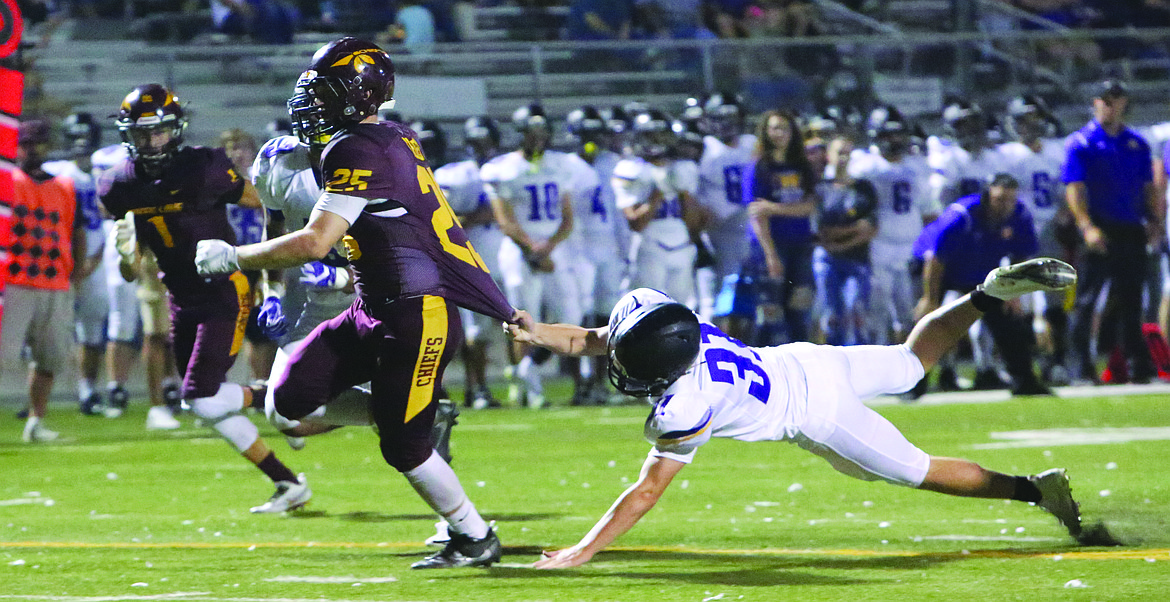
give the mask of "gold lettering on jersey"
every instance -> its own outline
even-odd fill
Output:
[[[439,360],[444,347],[444,339],[441,337],[433,337],[426,340],[422,355],[419,361],[419,367],[415,375],[415,386],[420,387],[425,387],[433,383]]]
[[[431,223],[444,251],[460,260],[484,271],[489,272],[484,261],[469,241],[461,245],[451,240],[449,231],[454,227],[461,227],[457,217],[449,205],[442,190],[435,181],[432,170],[424,165],[418,165],[416,171],[421,190],[424,194],[431,193],[436,197],[439,207],[432,212]]]
[[[156,207],[145,207],[133,209],[130,211],[136,215],[143,215],[147,216],[180,212],[183,208],[183,202],[175,202]]]
[[[781,187],[789,188],[790,187],[796,187],[800,185],[801,176],[798,174],[785,174],[781,176]]]
[[[412,138],[403,137],[402,139],[411,150],[416,159],[420,161],[425,161],[425,156],[418,141]]]
[[[234,169],[228,168],[227,172],[231,179],[230,181],[233,183],[239,180],[239,176],[237,174]]]
[[[345,235],[342,239],[342,243],[344,246],[346,253],[347,259],[352,262],[360,259],[362,255],[360,247],[356,239],[349,235]]]
[[[337,168],[334,172],[334,178],[326,183],[326,191],[331,192],[349,192],[357,190],[366,190],[369,183],[362,179],[373,174],[371,170]]]

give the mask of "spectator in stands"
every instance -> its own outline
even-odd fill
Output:
[[[1082,0],[1016,0],[1017,6],[1042,18],[1068,28],[1088,28],[1099,24],[1099,13],[1090,7]],[[1079,68],[1092,68],[1099,64],[1101,59],[1101,48],[1096,41],[1089,39],[1070,39],[1066,40],[1045,40],[1037,43],[1043,62],[1060,69],[1067,60],[1074,60]],[[1025,30],[1037,30],[1046,28],[1038,24],[1024,21],[1019,26]],[[1109,0],[1112,5],[1115,0]]]
[[[395,18],[395,23],[390,27],[390,32],[395,41],[401,42],[402,46],[411,53],[428,53],[433,52],[436,39],[435,17],[429,8],[420,0],[403,0]]]
[[[705,5],[709,17],[710,27],[720,38],[748,38],[747,22],[749,11],[753,8],[751,0],[711,0]]]
[[[293,35],[300,18],[300,12],[290,0],[211,0],[211,12],[213,27],[216,32],[232,36],[250,36],[254,41],[269,44],[287,44],[292,42]]]
[[[565,25],[567,39],[584,41],[595,40],[626,40],[630,38],[634,4],[634,0],[575,0],[570,6],[570,11]]]
[[[1166,201],[1157,194],[1153,181],[1151,151],[1146,141],[1123,123],[1129,97],[1126,87],[1114,79],[1100,83],[1093,101],[1093,119],[1069,139],[1062,177],[1066,187],[1066,200],[1085,245],[1072,324],[1072,344],[1078,369],[1073,377],[1097,381],[1096,365],[1091,352],[1091,334],[1094,312],[1106,281],[1110,281],[1105,312],[1100,321],[1099,349],[1111,350],[1120,338],[1125,355],[1132,363],[1133,382],[1149,382],[1156,372],[1141,330],[1142,290],[1147,268],[1147,243],[1159,245],[1164,234]]]
[[[789,38],[811,37],[820,35],[823,30],[815,4],[808,0],[761,0],[751,13],[744,25],[752,37]],[[784,47],[785,62],[793,69],[806,75],[828,72],[833,56],[817,46],[802,46]]]
[[[635,6],[649,34],[653,37],[681,39],[710,39],[716,36],[704,25],[703,12],[704,0],[635,0]]]

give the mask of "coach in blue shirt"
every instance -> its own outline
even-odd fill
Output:
[[[1123,122],[1129,99],[1126,87],[1116,80],[1101,83],[1093,100],[1093,119],[1069,138],[1063,172],[1067,203],[1085,244],[1079,274],[1076,306],[1072,323],[1072,344],[1077,364],[1074,376],[1095,382],[1097,378],[1095,362],[1090,349],[1093,314],[1105,282],[1111,282],[1105,311],[1100,324],[1099,348],[1108,354],[1120,339],[1126,356],[1130,359],[1135,382],[1147,382],[1157,375],[1141,332],[1142,289],[1147,267],[1147,244],[1160,244],[1165,216],[1165,201],[1157,195],[1153,180],[1151,153],[1148,143]]]
[[[1038,247],[1032,216],[1018,197],[1019,184],[1013,176],[1001,172],[994,177],[984,192],[962,198],[945,208],[937,220],[925,228],[914,245],[914,256],[922,265],[923,293],[916,309],[918,315],[924,315],[939,307],[945,291],[969,292],[982,282],[988,272],[1000,266],[1005,257],[1015,262],[1034,256]],[[1018,305],[1005,305],[1003,309],[986,312],[982,319],[990,332],[1013,380],[1012,393],[1018,395],[1035,395],[1052,393],[1038,379],[1033,368],[1033,338],[1028,322],[1019,315]]]

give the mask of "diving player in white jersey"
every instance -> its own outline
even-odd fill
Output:
[[[103,410],[102,396],[94,387],[102,366],[106,342],[105,324],[109,308],[108,294],[105,284],[105,272],[101,269],[103,249],[113,221],[104,218],[97,199],[95,181],[91,173],[92,167],[91,156],[100,146],[101,128],[90,113],[75,113],[67,116],[62,124],[69,159],[46,162],[41,166],[49,175],[69,177],[73,182],[78,208],[77,220],[81,222],[86,232],[85,264],[75,267],[75,334],[79,349],[78,396],[81,414],[96,415]]]
[[[497,222],[505,237],[500,246],[499,266],[506,296],[514,306],[529,307],[538,312],[546,305],[558,313],[561,320],[571,323],[580,323],[582,313],[579,300],[563,292],[573,290],[572,273],[572,250],[565,243],[575,226],[572,204],[577,171],[572,164],[583,161],[574,155],[548,150],[551,134],[551,125],[542,107],[533,103],[516,109],[512,118],[513,125],[522,136],[520,148],[492,159],[481,168],[481,177]],[[523,382],[526,389],[523,400],[517,387],[511,387],[510,401],[536,409],[544,406],[545,400],[539,366],[548,357],[541,352],[534,358],[526,349],[515,368],[514,376]]]
[[[567,243],[573,250],[574,261],[573,268],[583,311],[583,327],[593,327],[605,323],[607,310],[613,306],[624,292],[621,285],[627,270],[627,257],[622,256],[620,240],[629,236],[629,226],[616,205],[612,177],[621,156],[609,150],[612,136],[601,113],[595,107],[586,106],[569,113],[566,124],[576,146],[575,154],[583,160],[577,169],[594,172],[581,174],[582,181],[597,178],[597,186],[582,189],[580,194],[574,196],[574,231]],[[596,362],[582,361],[571,405],[602,403],[609,398],[601,379],[603,367]]]
[[[849,165],[849,176],[872,182],[878,197],[877,219],[878,231],[871,243],[872,289],[869,324],[875,342],[884,344],[893,340],[902,341],[913,322],[914,305],[918,296],[912,289],[909,267],[914,242],[925,225],[936,218],[942,209],[932,198],[929,186],[929,169],[922,157],[913,153],[911,147],[911,125],[894,106],[879,106],[872,111],[867,122],[867,133],[873,145],[868,150],[856,149]]]
[[[675,158],[675,138],[671,118],[659,110],[650,110],[637,116],[634,122],[634,156],[622,159],[614,168],[612,180],[617,208],[623,212],[632,232],[630,255],[630,288],[649,287],[666,291],[676,298],[687,300],[695,296],[693,268],[697,252],[693,242],[697,237],[700,219],[698,206],[694,198],[698,185],[698,168],[694,162]]]
[[[653,446],[638,477],[576,546],[545,553],[535,568],[565,568],[583,564],[629,529],[655,505],[672,480],[713,436],[747,441],[787,441],[824,458],[839,472],[863,480],[882,480],[892,484],[966,497],[1019,500],[1034,503],[1056,516],[1074,538],[1081,534],[1080,517],[1064,469],[1052,469],[1029,477],[993,472],[967,460],[931,456],[909,442],[889,421],[861,402],[869,398],[910,389],[982,313],[1031,290],[1060,290],[1076,283],[1075,270],[1061,261],[1044,258],[994,270],[977,290],[925,316],[902,345],[838,347],[799,343],[766,348],[747,347],[660,292],[642,288],[628,293],[612,311],[609,325],[594,329],[536,323],[527,314],[508,328],[515,338],[568,355],[608,355],[610,378],[618,389],[631,395],[648,397],[654,405],[643,432]]]
[[[434,170],[435,179],[467,234],[469,240],[480,255],[495,278],[499,279],[498,254],[503,235],[495,221],[494,215],[480,176],[481,167],[497,154],[500,143],[500,132],[491,117],[470,117],[464,124],[463,133],[470,156],[467,160],[450,163]],[[466,338],[462,352],[465,369],[465,405],[477,409],[501,406],[487,386],[486,372],[488,357],[487,348],[488,338],[497,326],[489,317],[459,308]]]
[[[746,115],[739,98],[733,94],[716,93],[704,102],[701,121],[708,134],[704,139],[704,149],[699,162],[699,182],[696,199],[708,214],[704,227],[713,247],[715,263],[713,276],[706,270],[697,275],[698,312],[707,319],[711,319],[715,312],[715,297],[728,276],[738,274],[749,252],[747,205],[752,202],[750,190],[751,172],[756,162],[757,136],[744,132]]]

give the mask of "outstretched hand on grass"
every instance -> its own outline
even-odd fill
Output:
[[[592,558],[592,554],[586,554],[580,546],[575,546],[555,551],[543,551],[541,559],[534,563],[533,567],[537,569],[556,569],[576,567],[584,564]]]

